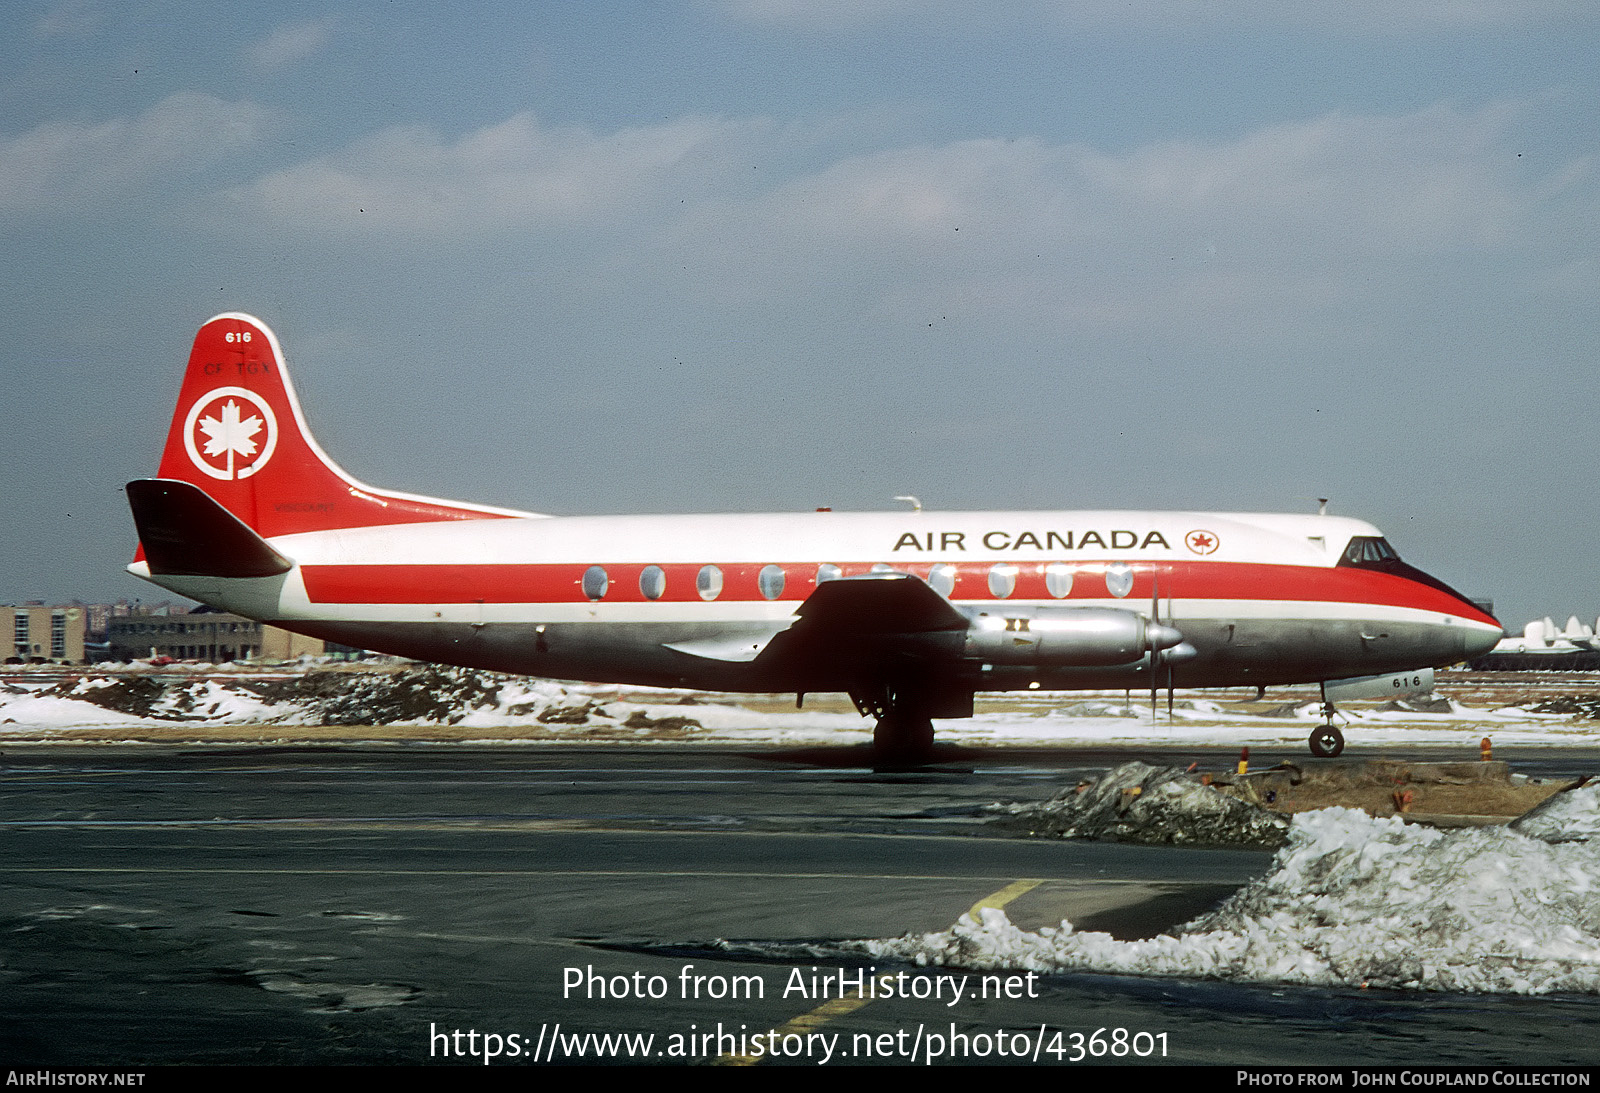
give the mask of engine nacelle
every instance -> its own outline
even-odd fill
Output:
[[[1032,606],[968,609],[973,619],[965,636],[964,655],[994,664],[1019,664],[1058,667],[1105,667],[1135,663],[1152,651],[1174,648],[1183,641],[1182,634],[1173,628],[1150,621],[1135,611],[1111,608]]]

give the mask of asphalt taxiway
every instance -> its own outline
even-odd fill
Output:
[[[1061,921],[1126,937],[1150,936],[1206,909],[1268,867],[1266,852],[1159,848],[999,837],[980,809],[993,800],[1034,800],[1126,756],[1090,750],[952,752],[933,770],[876,775],[848,754],[681,748],[424,747],[7,747],[0,759],[0,938],[0,1054],[19,1065],[483,1061],[483,1044],[499,1043],[495,1065],[529,1065],[535,1042],[594,1059],[601,1046],[572,1035],[651,1034],[655,1041],[614,1042],[604,1061],[752,1061],[748,1041],[719,1039],[797,1028],[875,1049],[840,1061],[912,1062],[903,1053],[934,1032],[987,1037],[988,1054],[956,1061],[1063,1062],[1098,1029],[1150,1034],[1139,1062],[1303,1062],[1307,1051],[1337,1051],[1328,1061],[1392,1061],[1397,1027],[1428,1042],[1426,1061],[1574,1061],[1550,1018],[1591,1016],[1590,1000],[1436,1000],[1426,1008],[1389,996],[1095,976],[1049,976],[960,1001],[896,997],[844,1006],[792,980],[839,971],[838,962],[808,960],[806,942],[941,930],[975,905],[1003,906],[1013,921],[1031,929]],[[1045,1057],[1020,1058],[995,1036],[1003,1029],[1041,1045]],[[817,1064],[818,1041],[787,1061]]]

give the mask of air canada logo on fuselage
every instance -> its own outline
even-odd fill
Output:
[[[211,390],[195,401],[187,415],[184,427],[184,445],[191,460],[202,473],[219,480],[240,480],[251,477],[264,468],[274,452],[278,435],[275,417],[269,405],[259,395],[244,388],[230,386]]]
[[[1091,549],[1122,550],[1161,548],[1170,551],[1171,546],[1159,531],[1140,532],[1129,529],[1075,531],[992,530],[972,536],[979,543],[972,548],[993,551],[1070,551]],[[892,551],[968,551],[967,533],[952,531],[915,533],[907,531],[899,535]]]

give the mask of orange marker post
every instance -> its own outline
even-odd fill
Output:
[[[1484,737],[1481,741],[1480,747],[1482,761],[1488,762],[1492,760],[1492,746],[1490,738]]]
[[[1248,773],[1249,757],[1249,749],[1247,745],[1246,747],[1241,748],[1240,756],[1237,767],[1237,774],[1242,775]]]

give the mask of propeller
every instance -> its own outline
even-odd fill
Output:
[[[1149,629],[1151,650],[1151,702],[1152,720],[1156,718],[1161,666],[1165,666],[1167,679],[1167,710],[1170,722],[1173,716],[1174,698],[1174,664],[1196,656],[1196,648],[1184,640],[1181,632],[1168,625],[1161,624],[1160,616],[1159,569],[1152,565],[1152,578],[1151,624]]]

